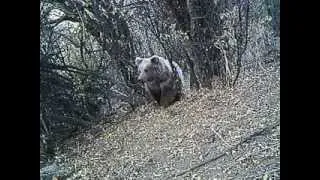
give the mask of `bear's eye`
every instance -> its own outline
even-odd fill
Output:
[[[149,71],[146,69],[143,71],[147,73]]]

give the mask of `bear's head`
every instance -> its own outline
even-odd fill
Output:
[[[145,82],[156,81],[158,81],[159,80],[162,68],[162,65],[160,61],[160,58],[156,56],[153,56],[149,58],[142,58],[138,57],[135,59],[135,63],[138,68],[138,74],[139,72],[138,80]]]

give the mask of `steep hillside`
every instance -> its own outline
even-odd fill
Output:
[[[219,87],[209,90],[192,91],[183,101],[178,102],[166,109],[151,105],[142,106],[127,116],[117,119],[111,124],[101,124],[84,134],[67,142],[55,164],[57,168],[65,170],[60,172],[56,171],[57,177],[67,173],[69,179],[235,179],[253,179],[257,178],[270,179],[280,179],[280,65],[273,64],[253,70],[249,70],[242,73],[238,85],[232,89],[224,89]],[[43,170],[42,174],[47,173],[51,170]]]

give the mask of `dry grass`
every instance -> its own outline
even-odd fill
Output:
[[[75,139],[71,140],[66,144],[59,164],[72,169],[73,173],[70,179],[256,179],[280,179],[280,126],[276,126],[268,131],[252,136],[256,132],[280,122],[280,66],[274,65],[250,71],[243,72],[238,85],[233,89],[220,89],[193,91],[188,97],[166,109],[155,106],[143,106],[123,119],[118,123],[112,125],[108,124],[97,126],[90,131]]]

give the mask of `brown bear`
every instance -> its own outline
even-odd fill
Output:
[[[145,89],[148,94],[162,106],[166,106],[170,105],[177,100],[179,100],[182,94],[183,85],[184,83],[184,79],[182,71],[178,64],[172,60],[173,69],[172,68],[169,61],[166,59],[156,55],[154,55],[148,58],[143,58],[137,57],[135,61],[136,66],[138,67],[138,71],[139,75],[138,79],[144,83]],[[175,72],[173,72],[174,68]]]

